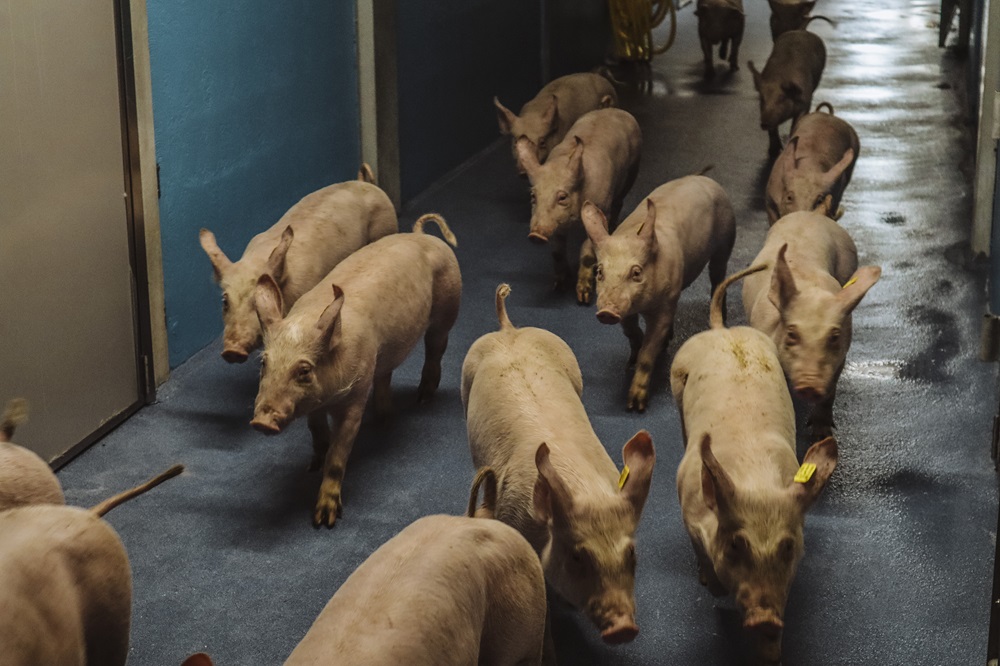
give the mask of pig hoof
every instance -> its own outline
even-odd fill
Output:
[[[339,496],[332,496],[322,497],[318,500],[314,516],[314,526],[318,528],[324,526],[329,528],[333,527],[338,517],[341,516],[342,510],[340,499]]]
[[[637,390],[630,393],[627,407],[628,411],[636,411],[642,414],[646,410],[648,399],[648,393],[644,390]]]
[[[578,304],[583,305],[589,305],[591,300],[590,290],[589,287],[583,288],[579,286],[577,288],[577,298]]]

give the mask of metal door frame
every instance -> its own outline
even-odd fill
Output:
[[[149,291],[148,287],[149,277],[145,239],[145,226],[139,153],[139,139],[130,0],[113,0],[119,89],[119,102],[122,136],[122,166],[126,221],[132,278],[133,318],[137,355],[136,361],[138,394],[135,401],[103,424],[95,431],[52,461],[51,465],[55,470],[64,465],[123,422],[142,407],[155,401],[156,387],[153,364],[153,346]]]

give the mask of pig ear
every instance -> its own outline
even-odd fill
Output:
[[[814,9],[816,4],[816,0],[804,2],[799,3],[799,6],[802,11],[803,16],[809,13]]]
[[[625,478],[620,493],[631,504],[634,514],[637,518],[641,513],[648,494],[651,478],[655,463],[655,451],[650,434],[646,430],[641,430],[632,437],[623,448],[623,460],[629,471]]]
[[[569,515],[572,509],[572,500],[567,489],[551,463],[549,447],[543,442],[536,451],[536,466],[538,473],[535,485],[533,502],[535,519],[541,522],[546,522],[551,519],[555,525],[567,525]]]
[[[800,99],[803,93],[802,88],[797,84],[793,82],[786,82],[781,85],[782,90],[787,97],[794,99]]]
[[[525,136],[522,136],[517,139],[515,146],[520,166],[524,168],[529,177],[540,167],[537,148],[533,142]]]
[[[508,135],[512,133],[512,128],[514,123],[517,119],[516,115],[500,103],[497,97],[493,97],[493,101],[497,111],[497,116],[500,133],[504,135]]]
[[[265,273],[258,278],[254,294],[254,304],[261,327],[265,332],[276,323],[282,321],[283,314],[282,294],[276,282],[270,275]]]
[[[726,512],[731,505],[735,495],[735,488],[731,479],[715,457],[711,449],[711,437],[707,432],[703,437],[700,444],[700,450],[702,462],[702,486],[703,498],[707,507],[718,514]]]
[[[609,237],[607,218],[597,205],[588,200],[584,202],[581,211],[581,218],[588,236],[595,246],[599,245]]]
[[[637,231],[636,236],[644,241],[648,246],[653,247],[657,246],[657,241],[655,231],[656,209],[655,204],[651,198],[647,198],[647,214],[646,218]]]
[[[218,246],[214,234],[209,230],[202,228],[199,233],[199,239],[201,246],[208,256],[213,266],[216,281],[220,280],[222,274],[232,263]]]
[[[859,303],[869,290],[880,279],[881,271],[880,266],[866,266],[859,268],[838,294],[837,298],[845,315],[849,314]]]
[[[837,441],[832,437],[828,437],[810,446],[803,460],[803,464],[810,463],[815,465],[816,469],[808,480],[804,484],[793,480],[791,491],[803,511],[807,510],[818,497],[825,486],[837,463],[838,457],[838,448]]]
[[[183,662],[182,666],[214,666],[211,658],[206,653],[197,653],[190,656]]]
[[[341,332],[341,310],[344,303],[344,291],[335,283],[332,287],[334,295],[334,300],[325,309],[318,319],[316,327],[319,333],[319,340],[321,351],[331,350],[339,344]]]
[[[748,67],[752,74],[755,89],[759,91],[760,89],[761,76],[759,71],[756,68],[752,60],[748,62]]]
[[[769,294],[769,300],[779,311],[783,311],[798,293],[797,288],[785,255],[788,247],[787,242],[779,249],[774,267]]]
[[[547,107],[542,117],[542,121],[546,128],[546,135],[550,134],[557,129],[559,120],[558,111],[558,100],[557,96],[553,94]]]
[[[855,155],[853,148],[848,148],[844,153],[841,159],[824,174],[824,184],[829,190],[836,181],[854,161]]]
[[[282,234],[278,244],[269,256],[267,263],[267,271],[274,278],[276,282],[281,283],[284,281],[285,269],[285,259],[294,237],[294,233],[292,228],[289,224],[285,229]]]
[[[573,135],[574,146],[569,156],[569,172],[576,183],[580,182],[583,177],[583,172],[582,161],[584,149],[584,143],[580,137]]]

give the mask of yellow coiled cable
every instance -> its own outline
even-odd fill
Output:
[[[672,47],[676,34],[676,9],[673,0],[608,0],[611,22],[616,54],[619,59],[634,61],[650,61],[654,55],[660,54]],[[670,31],[666,43],[660,46],[654,46],[652,30],[661,24],[669,13],[671,20]]]

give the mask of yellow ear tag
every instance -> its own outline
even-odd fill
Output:
[[[847,288],[856,282],[858,278],[855,276],[848,281],[843,285],[842,289],[846,289]]]
[[[794,478],[794,482],[806,484],[812,477],[817,468],[815,464],[811,463],[803,463],[797,472]]]
[[[629,475],[630,470],[628,466],[624,464],[618,483],[618,487],[621,491]]]

